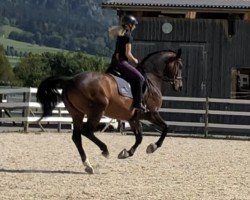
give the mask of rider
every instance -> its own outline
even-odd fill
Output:
[[[132,50],[132,46],[133,38],[131,34],[132,32],[135,28],[138,23],[135,17],[134,17],[130,15],[127,15],[122,18],[122,21],[121,26],[115,27],[110,29],[109,32],[110,36],[116,37],[116,47],[115,52],[113,56],[117,64],[118,69],[122,76],[123,77],[130,83],[134,99],[134,103],[133,105],[135,109],[141,110],[145,110],[145,108],[142,103],[142,87],[144,82],[144,78],[142,74],[136,69],[136,67],[138,63],[138,59],[134,57],[131,51]]]

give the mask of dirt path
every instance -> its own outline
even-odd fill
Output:
[[[108,199],[136,199],[183,200],[187,199],[194,200],[217,200],[250,200],[250,141],[210,140],[186,138],[168,138],[162,147],[150,156],[145,153],[147,145],[156,140],[156,137],[144,137],[143,142],[133,157],[125,160],[118,160],[117,156],[122,149],[130,147],[134,141],[134,136],[123,136],[116,134],[101,134],[97,135],[108,145],[111,154],[109,160],[102,157],[97,147],[84,138],[84,145],[90,161],[95,168],[97,174],[89,175],[85,173],[76,149],[71,139],[71,134],[47,133],[40,134],[0,133],[0,199],[6,200],[29,199],[47,199],[51,200],[74,199]]]

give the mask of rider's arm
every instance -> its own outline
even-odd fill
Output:
[[[131,43],[127,43],[126,46],[126,56],[130,62],[134,64],[136,66],[138,64],[138,60],[133,56],[131,51],[132,47]]]
[[[119,59],[119,53],[115,53],[115,57],[118,63]]]

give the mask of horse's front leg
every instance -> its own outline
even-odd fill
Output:
[[[145,113],[145,115],[144,119],[145,119],[158,126],[162,128],[162,132],[160,137],[158,141],[156,143],[152,143],[147,147],[146,151],[148,154],[152,153],[158,149],[160,147],[161,147],[164,140],[166,136],[168,131],[168,127],[164,120],[161,117],[158,112],[148,112],[150,113]]]
[[[141,144],[142,140],[142,127],[141,123],[137,120],[138,121],[129,121],[132,131],[133,130],[135,137],[136,141],[135,139],[135,144],[129,149],[131,150],[125,150],[127,149],[122,150],[118,156],[119,159],[123,159],[133,156],[138,146]]]

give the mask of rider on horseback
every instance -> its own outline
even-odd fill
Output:
[[[123,78],[130,83],[134,99],[134,103],[133,105],[135,109],[141,110],[145,110],[145,108],[142,103],[142,87],[144,82],[144,78],[143,76],[136,68],[138,61],[133,55],[131,51],[132,47],[133,38],[131,34],[132,32],[135,28],[138,23],[135,17],[128,15],[127,15],[122,18],[122,22],[121,26],[117,26],[110,29],[109,33],[111,37],[116,37],[116,47],[115,52],[112,59],[112,64],[116,63],[118,70]]]

